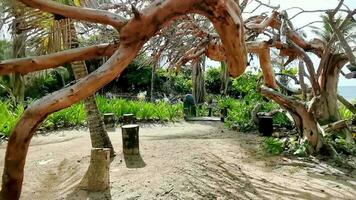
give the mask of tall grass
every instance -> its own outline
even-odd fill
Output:
[[[122,99],[108,99],[99,96],[97,99],[97,104],[101,113],[114,113],[119,120],[120,120],[125,113],[133,113],[139,121],[175,121],[183,118],[183,104],[171,104],[164,102],[153,103],[142,101],[134,101]],[[42,125],[42,128],[49,129],[56,129],[66,127],[84,126],[86,122],[86,117],[83,103],[78,103],[70,107],[49,115]],[[0,135],[8,136],[15,125],[20,116],[24,110],[24,106],[20,105],[16,107],[13,107],[10,102],[0,102]]]
[[[24,106],[20,105],[16,106],[12,106],[12,104],[11,103],[7,101],[3,102],[0,101],[0,135],[3,135],[8,136],[15,125],[17,121],[23,112],[24,110]]]
[[[158,121],[172,121],[180,119],[183,117],[183,104],[171,104],[164,102],[153,103],[142,101],[135,101],[120,99],[107,99],[102,97],[98,97],[97,102],[99,109],[102,113],[114,113],[120,120],[122,116],[126,113],[131,113],[135,115],[138,120],[145,121],[157,120]]]
[[[85,125],[86,120],[85,116],[86,117],[83,103],[78,103],[80,104],[75,104],[68,108],[61,110],[50,115],[47,118],[43,124],[42,127],[51,129],[55,129],[59,128],[68,127],[80,126]]]

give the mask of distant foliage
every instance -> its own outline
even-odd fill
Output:
[[[175,121],[183,118],[183,104],[172,104],[162,101],[155,103],[151,103],[143,101],[131,101],[123,99],[108,99],[98,96],[97,99],[97,104],[101,113],[115,113],[115,114],[119,121],[124,114],[129,113],[133,113],[139,121],[154,121],[158,122]],[[42,125],[41,129],[47,129],[54,130],[52,129],[75,127],[84,126],[86,123],[86,118],[83,102],[78,104],[75,104],[70,107],[49,115]],[[17,107],[13,107],[10,102],[4,102],[0,101],[0,135],[8,136],[22,113],[24,110],[24,105],[18,105]]]
[[[33,99],[38,99],[48,94],[58,90],[64,87],[72,81],[72,78],[69,71],[65,68],[64,67],[60,67],[53,70],[49,70],[41,72],[38,72],[25,77],[26,79],[25,96],[30,98]]]
[[[183,118],[183,104],[172,104],[162,101],[156,103],[152,103],[143,101],[130,101],[122,99],[107,99],[102,97],[98,97],[97,102],[99,109],[102,113],[114,113],[116,117],[120,120],[123,115],[127,113],[131,113],[135,115],[138,120],[143,121],[174,121]]]
[[[220,68],[212,67],[211,67],[207,69],[205,75],[205,79],[206,89],[208,93],[215,94],[220,94],[221,86],[220,72]]]

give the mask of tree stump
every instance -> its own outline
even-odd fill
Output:
[[[122,137],[123,149],[123,153],[129,155],[138,155],[139,153],[139,126],[136,124],[131,124],[129,125],[123,125],[122,128]]]
[[[263,136],[271,136],[273,131],[273,117],[271,116],[258,116],[259,123],[258,124],[258,128],[259,132],[263,134]]]
[[[134,124],[136,123],[136,118],[135,120],[134,114],[128,113],[129,114],[124,114],[123,117],[123,125]]]
[[[106,130],[111,131],[115,131],[115,114],[113,113],[105,113],[104,116],[104,122],[106,129]]]
[[[91,152],[91,156],[90,165],[86,175],[87,179],[87,190],[93,192],[104,191],[109,188],[110,183],[109,181],[109,177],[110,155],[110,149],[108,148],[92,148]]]

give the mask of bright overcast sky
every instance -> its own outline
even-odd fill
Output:
[[[306,10],[318,10],[331,9],[335,8],[338,4],[339,0],[270,0],[272,5],[280,5],[280,9],[284,10],[285,9],[293,7],[300,7]],[[320,20],[320,15],[324,13],[303,13],[297,17],[292,21],[295,27],[297,28],[307,24],[307,23]],[[356,79],[346,79],[341,74],[340,78],[339,85],[351,85],[356,86]],[[356,0],[345,0],[344,3],[352,10],[356,8]],[[297,9],[293,10],[288,10],[288,14],[291,18],[294,14],[299,11]],[[313,35],[306,29],[305,29],[309,35],[309,37]],[[317,27],[322,26],[319,24],[312,24]],[[346,72],[349,72],[346,68],[342,69]],[[262,2],[268,2],[268,0],[262,0]],[[260,11],[266,10],[263,7]],[[249,5],[249,7],[253,7],[253,5]]]
[[[337,0],[269,0],[260,0],[266,3],[270,2],[272,6],[273,5],[280,5],[280,9],[282,10],[293,7],[300,7],[305,10],[309,10],[332,9],[336,7],[339,1]],[[303,13],[297,17],[292,20],[293,23],[296,28],[303,26],[311,22],[320,20],[320,15],[324,13]],[[352,85],[356,86],[356,79],[347,80],[342,76],[340,76],[340,85]],[[356,0],[345,0],[344,2],[351,10],[356,8]],[[256,4],[252,1],[247,7],[245,11],[250,11],[248,10],[254,9]],[[264,7],[262,7],[254,13],[268,12],[271,10]],[[5,32],[5,28],[2,29],[4,30],[0,30],[0,39],[8,36]],[[294,15],[294,14],[300,10],[295,9],[291,10],[287,10],[290,17]],[[208,61],[206,65],[213,66],[219,66],[219,63]],[[306,32],[309,38],[315,37],[306,27]],[[320,24],[312,24],[317,27],[322,25]],[[315,63],[317,67],[318,60],[314,59]],[[348,72],[347,68],[342,69],[346,72]],[[244,18],[247,18],[248,16],[244,14]]]
[[[280,10],[284,10],[293,7],[300,7],[305,10],[320,10],[331,9],[335,8],[338,4],[339,0],[269,0],[271,1],[265,0],[260,0],[265,3],[270,2],[271,5],[280,5]],[[316,13],[305,13],[301,14],[292,20],[293,24],[296,28],[303,26],[313,21],[321,21],[320,15],[325,14],[322,12],[318,12]],[[339,84],[340,86],[351,85],[356,86],[356,79],[346,79],[341,74]],[[344,3],[352,10],[356,8],[356,0],[345,0]],[[265,12],[269,12],[271,10],[264,7],[262,7],[256,10],[254,14],[259,13]],[[247,7],[245,11],[251,11],[251,9],[254,9],[257,4],[251,2]],[[295,14],[301,10],[295,9],[291,9],[293,10],[288,10],[289,18]],[[313,38],[314,36],[310,31],[310,29],[306,28],[304,29],[307,34],[308,38]],[[219,63],[208,61],[207,65],[214,66],[219,66]],[[319,60],[318,59],[314,58],[314,63],[317,68]],[[320,22],[312,25],[316,27],[321,26]],[[349,72],[345,66],[343,69],[344,72]],[[254,63],[258,65],[258,61],[255,59]],[[245,19],[250,16],[244,15]]]

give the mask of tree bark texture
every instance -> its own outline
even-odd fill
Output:
[[[20,7],[18,2],[12,2],[12,10],[13,14],[15,17],[14,22],[12,26],[13,28],[12,32],[13,42],[12,57],[14,58],[18,58],[25,57],[26,51],[26,38],[27,40],[26,32],[21,28],[25,27],[21,18],[23,14],[24,13],[22,13],[24,9]],[[11,86],[12,92],[15,98],[17,103],[24,103],[25,83],[24,77],[21,74],[17,73],[15,73],[11,75]]]
[[[192,90],[195,101],[197,104],[202,103],[204,102],[205,98],[205,92],[206,94],[205,88],[204,73],[201,66],[201,59],[197,59],[193,66],[192,78],[192,82],[193,88]]]
[[[111,150],[107,148],[93,148],[91,151],[91,155],[90,164],[87,172],[86,173],[83,187],[87,190],[91,192],[96,192],[103,191],[107,190],[110,186],[110,153]]]
[[[88,96],[84,101],[84,106],[86,114],[86,118],[89,129],[91,142],[93,148],[109,148],[111,157],[115,155],[114,149],[111,142],[106,130],[102,115],[99,110],[96,103],[95,94]],[[71,64],[72,70],[74,74],[75,79],[78,80],[83,78],[87,76],[88,74],[87,68],[84,61],[76,61]],[[76,31],[73,20],[70,22],[69,35],[70,35],[68,43],[69,43],[71,48],[78,46],[78,40]],[[62,39],[65,40],[65,38]]]

